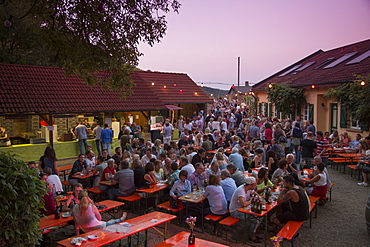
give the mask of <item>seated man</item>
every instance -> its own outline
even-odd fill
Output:
[[[221,178],[222,180],[220,182],[221,186],[223,189],[228,205],[229,205],[233,194],[237,187],[234,180],[232,179],[230,174],[228,170],[227,169],[223,169],[221,172]]]
[[[135,191],[134,176],[134,172],[130,169],[129,168],[129,163],[125,160],[123,161],[122,161],[120,165],[120,169],[116,174],[113,179],[112,183],[113,185],[118,183],[119,187],[118,189],[116,188],[109,189],[108,193],[109,197],[110,200],[114,200],[118,197],[124,197],[128,196],[133,195]]]
[[[43,171],[47,176],[47,180],[50,185],[52,186],[54,185],[56,190],[54,191],[59,192],[63,192],[63,188],[59,177],[58,175],[52,175],[52,169],[49,167],[45,167]]]
[[[231,174],[231,178],[235,181],[237,187],[245,183],[245,177],[243,173],[241,171],[237,170],[236,166],[234,164],[230,164],[226,166],[226,168],[229,172]]]
[[[289,202],[289,206],[285,204],[280,204],[280,210],[277,210],[276,217],[272,220],[278,227],[280,224],[284,224],[291,220],[296,221],[306,221],[309,217],[309,210],[310,202],[306,193],[303,189],[295,184],[295,179],[290,175],[283,177],[283,184],[284,188],[281,191],[281,193],[278,199],[279,203],[285,202]]]
[[[180,165],[179,163],[181,170],[186,170],[188,172],[188,176],[190,176],[195,170],[194,166],[192,164],[188,163],[188,161],[186,157],[180,157]]]
[[[261,237],[256,235],[256,231],[260,221],[255,216],[238,211],[239,208],[243,208],[248,206],[251,204],[253,196],[256,192],[254,191],[257,185],[255,177],[247,177],[244,184],[240,186],[234,191],[230,204],[229,208],[230,212],[230,215],[241,220],[245,220],[246,219],[249,223],[249,239],[255,243],[261,243]]]
[[[195,156],[193,156],[191,163],[191,164],[195,165],[197,163],[205,163],[205,161],[206,151],[202,148],[200,148]]]
[[[191,186],[203,186],[204,184],[205,177],[204,173],[205,169],[203,164],[201,163],[197,163],[195,166],[195,171],[191,174],[188,177],[189,182],[190,180]]]

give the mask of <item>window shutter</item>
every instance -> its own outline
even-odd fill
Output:
[[[341,128],[345,128],[349,127],[347,125],[347,111],[345,105],[341,105],[340,108],[340,126]]]
[[[258,113],[262,113],[262,103],[259,103],[258,106]]]
[[[368,124],[364,124],[360,123],[360,126],[361,130],[365,131],[369,131],[369,124],[367,123]]]
[[[264,103],[264,115],[267,116],[268,114],[268,103]]]
[[[314,120],[314,105],[313,104],[309,104],[309,119],[312,124],[313,124]]]
[[[268,104],[269,112],[268,116],[271,117],[272,117],[272,103],[270,103]]]

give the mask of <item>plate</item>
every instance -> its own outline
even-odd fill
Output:
[[[96,235],[90,235],[89,234],[88,239],[93,240],[97,239],[99,237]]]
[[[62,217],[64,218],[69,217],[71,216],[70,212],[64,212],[66,213],[62,213]]]
[[[191,198],[191,196],[183,196],[186,198]]]

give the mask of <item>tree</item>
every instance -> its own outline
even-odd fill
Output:
[[[165,14],[171,11],[178,12],[181,4],[176,0],[93,0],[89,1],[81,0],[74,1],[62,0],[14,0],[12,1],[0,1],[0,16],[2,21],[7,21],[6,25],[0,25],[1,39],[0,63],[26,63],[48,65],[52,64],[66,68],[67,73],[74,73],[80,76],[89,84],[100,84],[114,90],[121,90],[123,94],[129,93],[133,84],[130,81],[130,73],[136,66],[141,55],[138,49],[139,42],[147,43],[152,46],[161,40],[165,34],[167,26]],[[100,76],[95,73],[102,70],[108,71],[110,76]]]
[[[335,88],[331,88],[324,96],[327,98],[333,97],[335,102],[341,103],[339,104],[351,110],[349,112],[353,118],[357,120],[362,124],[368,126],[370,121],[370,107],[369,109],[370,101],[370,75],[366,76],[357,75],[355,80],[352,82],[345,83]],[[363,81],[364,85],[360,85]]]
[[[270,84],[266,89],[269,101],[275,105],[277,111],[282,113],[284,115],[290,115],[292,108],[296,108],[300,105],[303,105],[307,103],[304,93],[304,90],[300,88],[296,88],[289,86],[289,82],[286,83]]]
[[[0,246],[33,246],[37,245],[41,237],[41,233],[39,229],[40,213],[39,209],[43,207],[42,198],[46,190],[45,184],[38,178],[38,174],[36,170],[25,165],[24,162],[7,153],[1,152],[0,155],[0,195],[2,203],[0,205]]]

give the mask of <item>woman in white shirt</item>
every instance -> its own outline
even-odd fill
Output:
[[[206,188],[206,190],[203,196],[207,197],[210,207],[204,209],[204,215],[224,215],[227,211],[227,203],[224,192],[220,184],[220,179],[217,175],[211,174],[209,177],[209,184]]]
[[[309,193],[309,190],[307,190],[307,193],[312,195],[312,196],[319,197],[320,197],[319,204],[323,204],[326,202],[327,186],[327,177],[324,171],[325,166],[323,163],[319,163],[316,167],[317,167],[319,173],[309,181],[307,182],[309,183],[313,183],[314,185],[313,189],[311,193]]]

